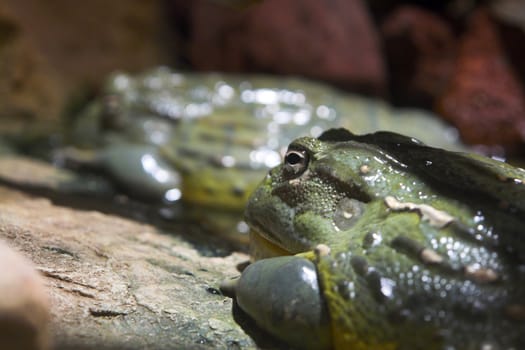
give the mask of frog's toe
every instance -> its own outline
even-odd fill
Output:
[[[234,287],[238,305],[262,328],[271,334],[298,348],[311,349],[326,349],[331,347],[331,339],[328,310],[321,293],[316,268],[310,260],[295,256],[285,256],[275,258],[260,260],[247,267]]]
[[[178,190],[178,198],[181,195],[181,181],[180,174],[171,167],[158,153],[155,147],[151,146],[124,144],[114,145],[105,149],[99,154],[100,160],[106,170],[118,183],[123,185],[135,196],[151,198],[155,199],[164,198],[169,201],[173,201],[179,199],[174,197],[173,192]]]
[[[221,282],[220,286],[219,288],[222,294],[226,296],[231,298],[235,298],[236,296],[236,288],[238,284],[239,279],[240,275],[236,277],[232,278]]]

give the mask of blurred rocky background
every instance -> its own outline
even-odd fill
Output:
[[[30,122],[56,120],[71,99],[94,93],[109,72],[118,69],[134,72],[159,64],[166,64],[176,68],[205,71],[256,72],[303,76],[328,82],[348,90],[383,98],[396,105],[421,107],[433,110],[459,128],[464,141],[494,152],[522,153],[525,134],[525,107],[523,87],[525,76],[525,3],[520,0],[477,1],[473,0],[366,1],[360,0],[264,0],[249,6],[237,5],[244,1],[176,0],[145,0],[72,2],[64,0],[5,0],[0,3],[0,117],[5,129],[24,128]]]

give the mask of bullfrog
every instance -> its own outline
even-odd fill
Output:
[[[295,348],[318,349],[525,349],[525,170],[479,155],[433,148],[414,138],[390,132],[377,132],[358,136],[345,129],[330,129],[317,138],[301,137],[291,142],[280,165],[272,169],[251,195],[244,215],[249,226],[255,261],[246,268],[229,292],[234,294],[239,307],[262,328]]]
[[[368,132],[378,130],[404,131],[419,137],[430,144],[451,149],[461,147],[455,130],[428,112],[406,109],[395,109],[380,101],[342,92],[329,86],[299,78],[274,77],[261,75],[233,75],[213,73],[187,73],[164,67],[158,67],[136,75],[118,71],[110,77],[98,97],[77,116],[71,128],[71,147],[65,152],[67,159],[99,167],[129,194],[137,197],[166,202],[177,216],[192,216],[214,231],[248,232],[241,216],[248,196],[267,171],[278,164],[288,143],[300,135],[319,136],[322,131],[330,127],[343,126],[358,132]]]

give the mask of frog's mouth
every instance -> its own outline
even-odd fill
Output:
[[[261,231],[251,226],[250,233],[250,252],[253,259],[256,260],[286,255],[294,255],[292,253],[268,238],[266,234],[261,233]]]

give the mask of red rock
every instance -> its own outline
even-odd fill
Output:
[[[513,65],[513,67],[518,74],[521,81],[525,83],[525,65],[522,63],[525,62],[525,44],[525,27],[521,28],[511,23],[507,23],[500,20],[498,29],[501,34],[502,43],[509,60]]]
[[[469,20],[467,29],[461,39],[455,74],[447,90],[440,100],[438,108],[442,115],[458,127],[462,136],[466,142],[473,144],[502,145],[508,150],[514,151],[523,144],[525,137],[525,109],[524,90],[504,52],[496,25],[485,9],[480,9],[475,12]]]
[[[364,91],[379,93],[383,92],[385,81],[383,63],[378,41],[378,36],[367,11],[365,4],[360,0],[266,0],[243,11],[221,6],[208,1],[193,1],[190,10],[189,60],[194,67],[201,70],[242,71],[261,71],[275,73],[300,75],[330,81],[346,87],[357,87]]]
[[[456,40],[450,26],[444,19],[433,13],[423,9],[411,6],[402,6],[390,14],[382,23],[381,30],[383,36],[389,69],[389,77],[390,91],[394,103],[405,105],[432,106],[434,99],[442,94],[454,68],[456,49]]]

